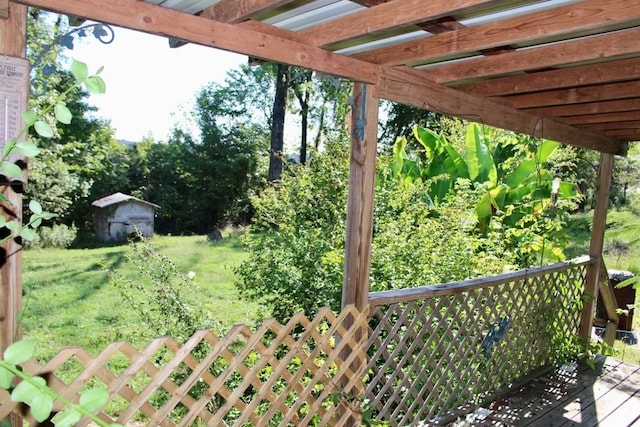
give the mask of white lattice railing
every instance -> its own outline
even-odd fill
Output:
[[[493,392],[513,381],[560,358],[578,330],[586,270],[591,261],[588,256],[573,261],[486,278],[424,287],[370,294],[370,320],[366,396],[375,406],[377,417],[399,426],[412,425],[419,420],[444,420],[448,411],[481,401]]]

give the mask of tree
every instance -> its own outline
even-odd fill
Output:
[[[88,93],[85,89],[73,85],[75,78],[70,72],[61,70],[61,65],[68,61],[56,40],[62,40],[67,47],[73,46],[70,41],[60,37],[69,30],[66,20],[61,16],[30,9],[28,24],[28,56],[36,64],[31,75],[38,81],[37,86],[47,86],[45,94],[30,97],[31,108],[38,112],[61,94],[66,94],[64,101],[73,119],[68,123],[58,123],[54,137],[49,139],[40,138],[33,130],[31,135],[43,150],[42,155],[32,163],[25,199],[43,200],[45,209],[61,214],[56,220],[67,225],[77,224],[85,232],[92,231],[93,213],[90,206],[91,198],[99,191],[93,188],[94,184],[106,180],[105,174],[119,175],[118,169],[108,159],[107,152],[117,148],[113,131],[107,122],[89,115],[96,109],[87,103]],[[112,182],[108,187],[113,188],[119,182]],[[28,205],[23,208],[28,212]]]

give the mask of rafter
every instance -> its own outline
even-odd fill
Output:
[[[226,23],[237,23],[248,19],[255,15],[281,6],[296,0],[222,0],[206,9],[200,14],[204,17]]]
[[[406,26],[422,22],[434,20],[475,7],[496,3],[496,0],[434,0],[430,1],[418,0],[394,0],[336,19],[299,31],[303,35],[312,39],[315,46],[325,46],[334,43]]]
[[[514,51],[492,56],[471,59],[448,64],[434,66],[424,70],[433,82],[445,83],[524,71],[537,70],[586,61],[591,61],[597,58],[601,60],[624,55],[638,55],[638,40],[640,36],[640,29],[630,29],[605,34],[545,45],[539,47]]]
[[[640,57],[608,62],[606,68],[599,64],[591,64],[562,69],[550,70],[526,74],[522,74],[495,79],[455,86],[459,90],[480,96],[493,96],[532,92],[577,86],[598,84],[636,79],[640,74]]]
[[[627,0],[590,0],[581,3],[564,6],[473,27],[462,28],[456,31],[444,33],[418,40],[397,44],[355,55],[356,58],[384,65],[397,65],[424,62],[431,62],[436,59],[452,55],[463,56],[487,49],[519,44],[532,41],[548,39],[554,36],[560,36],[601,27],[604,25],[613,27],[640,19],[640,3],[635,2],[631,3]]]
[[[68,14],[80,15],[90,19],[162,36],[169,36],[190,42],[244,54],[255,57],[315,70],[329,74],[367,83],[377,83],[381,71],[379,66],[352,59],[297,42],[184,13],[167,8],[136,0],[112,0],[108,9],[98,0],[76,0],[72,2],[65,0],[19,0],[18,3]]]

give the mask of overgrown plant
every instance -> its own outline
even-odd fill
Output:
[[[133,254],[127,257],[127,261],[136,268],[138,275],[133,278],[126,277],[116,270],[110,272],[110,280],[141,319],[153,332],[157,336],[170,335],[181,343],[186,342],[197,330],[205,327],[205,317],[203,312],[193,308],[194,304],[190,304],[185,297],[185,291],[194,286],[193,280],[186,274],[182,273],[171,259],[154,249],[152,245],[140,235],[129,244]]]
[[[519,142],[525,149],[515,150],[516,138],[506,141],[492,141],[491,128],[470,122],[467,126],[463,151],[451,143],[442,135],[421,127],[414,128],[414,136],[423,151],[409,150],[410,145],[406,138],[399,138],[395,143],[392,170],[393,177],[410,181],[421,180],[427,182],[429,198],[432,203],[439,204],[449,195],[457,191],[457,182],[461,179],[470,181],[482,194],[475,206],[478,229],[484,237],[493,229],[504,230],[505,236],[519,252],[519,264],[523,267],[547,260],[560,260],[564,258],[562,251],[562,223],[564,211],[558,203],[576,196],[575,184],[562,181],[551,174],[546,163],[559,146],[556,141],[527,139]]]

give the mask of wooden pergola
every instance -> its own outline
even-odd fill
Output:
[[[640,140],[640,2],[627,0],[202,0],[111,0],[0,0],[0,55],[25,59],[26,7],[35,7],[179,40],[300,67],[354,81],[354,125],[359,127],[352,134],[343,306],[351,304],[362,310],[369,304],[369,270],[372,232],[378,101],[384,99],[601,152],[599,187],[589,256],[601,257],[608,199],[614,155],[625,155],[630,141]],[[21,303],[21,261],[15,243],[8,242],[4,251],[12,255],[2,267],[0,298],[0,342],[2,349],[18,335],[17,316]],[[586,292],[597,294],[601,262],[594,263],[587,271]],[[591,330],[592,308],[582,314],[582,336],[588,338]],[[19,207],[22,196],[8,185],[3,191]]]

